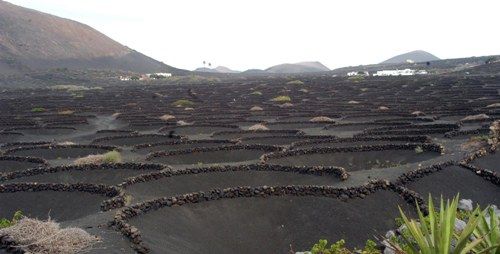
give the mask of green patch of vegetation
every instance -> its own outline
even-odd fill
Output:
[[[173,106],[180,107],[191,107],[195,105],[195,103],[189,100],[185,99],[182,99],[178,100],[172,103]]]
[[[367,240],[365,246],[362,250],[356,250],[352,251],[345,247],[345,240],[342,239],[334,243],[329,247],[327,245],[329,241],[322,239],[312,247],[311,252],[313,254],[351,254],[355,253],[368,254],[379,254],[382,252],[377,248],[377,244],[371,240]]]
[[[281,95],[283,96],[278,96],[272,99],[272,101],[276,102],[281,103],[291,102],[291,98],[288,96],[287,96]]]
[[[4,218],[0,218],[0,229],[9,227],[15,224],[23,217],[23,213],[20,211],[16,211],[13,216],[11,220]]]
[[[34,107],[36,108],[32,108],[31,111],[31,112],[36,113],[46,112],[46,109],[42,107]]]
[[[293,80],[286,83],[288,85],[304,85],[304,82],[300,80]]]
[[[424,152],[423,148],[421,146],[417,146],[414,150],[415,150],[415,153],[420,154]]]
[[[122,157],[120,153],[118,151],[114,150],[115,151],[106,152],[108,153],[103,154],[103,163],[118,163],[122,161]]]

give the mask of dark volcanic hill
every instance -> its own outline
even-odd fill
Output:
[[[282,64],[273,66],[267,69],[266,68],[266,72],[271,73],[303,73],[318,72],[329,71],[329,69],[325,66],[319,62],[299,62],[301,63],[289,64]]]
[[[415,50],[417,51],[413,51],[395,56],[387,60],[382,62],[382,64],[399,63],[405,63],[409,60],[417,63],[419,62],[423,62],[440,60],[441,59],[437,57],[432,54],[422,50]]]
[[[18,72],[24,70],[46,69],[63,67],[77,69],[99,69],[120,70],[140,72],[156,72],[163,71],[177,73],[184,71],[171,67],[124,46],[85,24],[14,5],[4,1],[0,0],[0,73]]]

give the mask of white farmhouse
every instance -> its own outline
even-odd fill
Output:
[[[170,77],[173,75],[170,73],[153,73],[149,74],[147,74],[145,75],[149,78],[165,78]]]
[[[416,71],[411,69],[405,69],[403,70],[387,70],[377,71],[377,72],[372,75],[374,76],[408,76],[415,75],[416,73]]]
[[[347,76],[351,77],[352,76],[369,76],[369,72],[367,71],[351,71],[353,72],[349,72],[348,71]]]

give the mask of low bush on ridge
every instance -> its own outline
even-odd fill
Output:
[[[195,103],[189,100],[185,99],[182,99],[178,100],[172,103],[173,106],[178,107],[191,107],[195,105]]]
[[[290,102],[291,100],[292,99],[288,96],[281,95],[283,96],[278,96],[272,99],[270,99],[274,102],[283,103]]]
[[[122,158],[120,153],[117,151],[111,151],[104,154],[93,155],[89,155],[85,157],[80,158],[76,160],[75,160],[73,164],[78,165],[92,164],[97,165],[107,163],[118,163],[122,162]]]

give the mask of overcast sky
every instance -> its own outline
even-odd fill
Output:
[[[331,68],[380,62],[395,55],[418,49],[425,50],[441,58],[448,58],[500,54],[500,0],[421,0],[417,1],[397,0],[249,0],[179,0],[175,1],[153,0],[7,0],[12,3],[78,21],[89,25],[127,46],[175,67],[193,69],[202,66],[202,61],[212,62],[213,66],[221,65],[238,70],[253,68],[266,68],[276,64],[306,61],[319,61]]]

